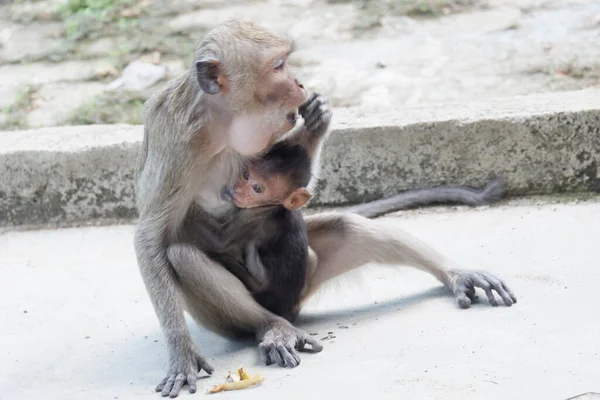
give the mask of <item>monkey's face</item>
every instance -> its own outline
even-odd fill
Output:
[[[296,125],[297,110],[308,98],[308,92],[297,80],[288,65],[288,58],[293,49],[293,43],[251,22],[234,21],[223,25],[207,36],[199,49],[194,72],[201,90],[208,95],[207,100],[214,105],[215,115],[221,115],[223,125],[228,124],[227,133],[227,144],[238,153],[249,156],[256,155],[268,147]]]
[[[261,206],[281,204],[283,198],[285,198],[287,187],[286,181],[279,176],[275,176],[270,178],[263,177],[255,173],[250,169],[246,169],[243,174],[241,179],[235,184],[232,194],[232,200],[237,207],[242,208],[252,208]]]
[[[267,177],[254,173],[251,169],[247,169],[241,178],[234,187],[232,194],[232,200],[237,207],[242,208],[252,208],[270,205],[281,205],[290,210],[294,210],[303,206],[312,198],[312,194],[305,188],[293,188],[288,179],[281,175],[275,175]]]
[[[291,52],[291,47],[273,51],[271,56],[266,58],[262,69],[259,73],[261,83],[256,88],[255,98],[266,108],[266,115],[275,129],[275,134],[282,134],[293,128],[296,124],[297,112],[298,107],[308,99],[308,92],[304,87],[296,78],[288,64],[288,58]]]
[[[296,79],[290,70],[287,61],[290,51],[287,46],[263,52],[269,56],[262,57],[257,63],[257,70],[247,74],[253,78],[243,82],[235,82],[237,86],[232,85],[230,90],[225,93],[229,103],[238,115],[233,120],[229,129],[228,144],[237,152],[243,155],[252,156],[257,154],[268,148],[284,134],[295,126],[299,108],[308,98],[308,92]]]

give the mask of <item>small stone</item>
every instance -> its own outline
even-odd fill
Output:
[[[107,90],[115,90],[140,91],[149,88],[166,77],[166,67],[137,60],[131,63],[124,69],[121,77],[115,80],[108,85]]]
[[[145,54],[138,59],[140,61],[157,65],[161,63],[161,53],[158,51],[154,51],[151,53]]]
[[[108,65],[100,67],[96,70],[96,76],[100,78],[111,77],[116,77],[120,74],[119,73],[118,69],[112,65]]]
[[[178,77],[184,74],[188,69],[188,67],[183,60],[165,60],[160,63],[167,68],[167,78],[169,79]]]

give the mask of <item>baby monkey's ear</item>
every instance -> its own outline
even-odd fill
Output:
[[[313,196],[306,188],[298,188],[291,193],[285,200],[283,204],[284,207],[290,210],[295,210],[300,208],[306,204]]]

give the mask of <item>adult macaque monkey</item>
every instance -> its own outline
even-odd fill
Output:
[[[298,107],[308,99],[308,93],[290,72],[287,62],[291,47],[289,42],[249,22],[231,21],[214,28],[200,44],[193,67],[183,76],[152,97],[146,104],[144,138],[140,155],[136,197],[140,216],[134,237],[135,249],[142,276],[166,339],[169,356],[168,374],[156,388],[165,396],[176,397],[184,384],[188,383],[190,392],[195,392],[197,375],[202,369],[210,374],[213,370],[193,343],[184,319],[184,307],[197,322],[222,335],[243,331],[254,333],[259,343],[260,354],[266,362],[292,367],[300,362],[297,351],[319,350],[320,346],[308,335],[280,316],[274,315],[257,304],[241,281],[186,240],[186,229],[193,229],[192,216],[205,215],[216,221],[226,216],[233,204],[221,199],[220,192],[224,185],[231,187],[241,174],[247,158],[265,150],[294,125]],[[347,213],[331,213],[306,217],[310,248],[315,253],[317,262],[309,265],[305,292],[307,296],[328,280],[368,263],[404,264],[429,272],[451,290],[462,308],[469,307],[477,286],[485,290],[492,305],[497,305],[492,289],[497,291],[507,306],[517,300],[501,280],[488,273],[456,270],[448,260],[412,236],[382,222]]]

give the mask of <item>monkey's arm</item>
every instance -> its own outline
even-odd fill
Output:
[[[168,374],[156,388],[165,396],[178,394],[182,386],[187,382],[190,392],[196,391],[196,376],[202,369],[211,374],[214,370],[204,359],[194,345],[185,321],[179,290],[179,283],[167,255],[168,244],[176,239],[176,232],[188,209],[189,188],[182,180],[190,164],[189,160],[197,160],[197,154],[189,144],[172,136],[162,136],[163,131],[172,131],[159,124],[155,131],[147,127],[155,125],[151,115],[145,129],[146,144],[148,137],[161,142],[161,146],[155,145],[145,149],[145,160],[140,163],[136,192],[140,217],[134,233],[134,246],[140,272],[166,340],[169,358]]]
[[[473,206],[477,206],[492,203],[499,200],[502,196],[504,187],[501,179],[491,179],[484,189],[474,189],[464,186],[443,186],[411,190],[391,197],[349,207],[345,211],[358,214],[369,218],[373,218],[387,213],[419,206],[440,203],[448,203],[463,204]]]
[[[185,382],[189,384],[191,393],[196,391],[196,374],[202,370],[212,375],[213,369],[200,354],[193,343],[184,319],[183,309],[178,292],[178,288],[174,274],[166,253],[164,227],[166,222],[142,216],[134,235],[136,253],[142,277],[165,337],[169,355],[169,373],[155,389],[162,392],[166,396],[174,390],[178,392]]]
[[[264,289],[269,283],[269,278],[267,270],[261,261],[255,240],[245,246],[244,253],[244,263],[247,271],[251,276],[257,285],[252,291],[257,292]]]

